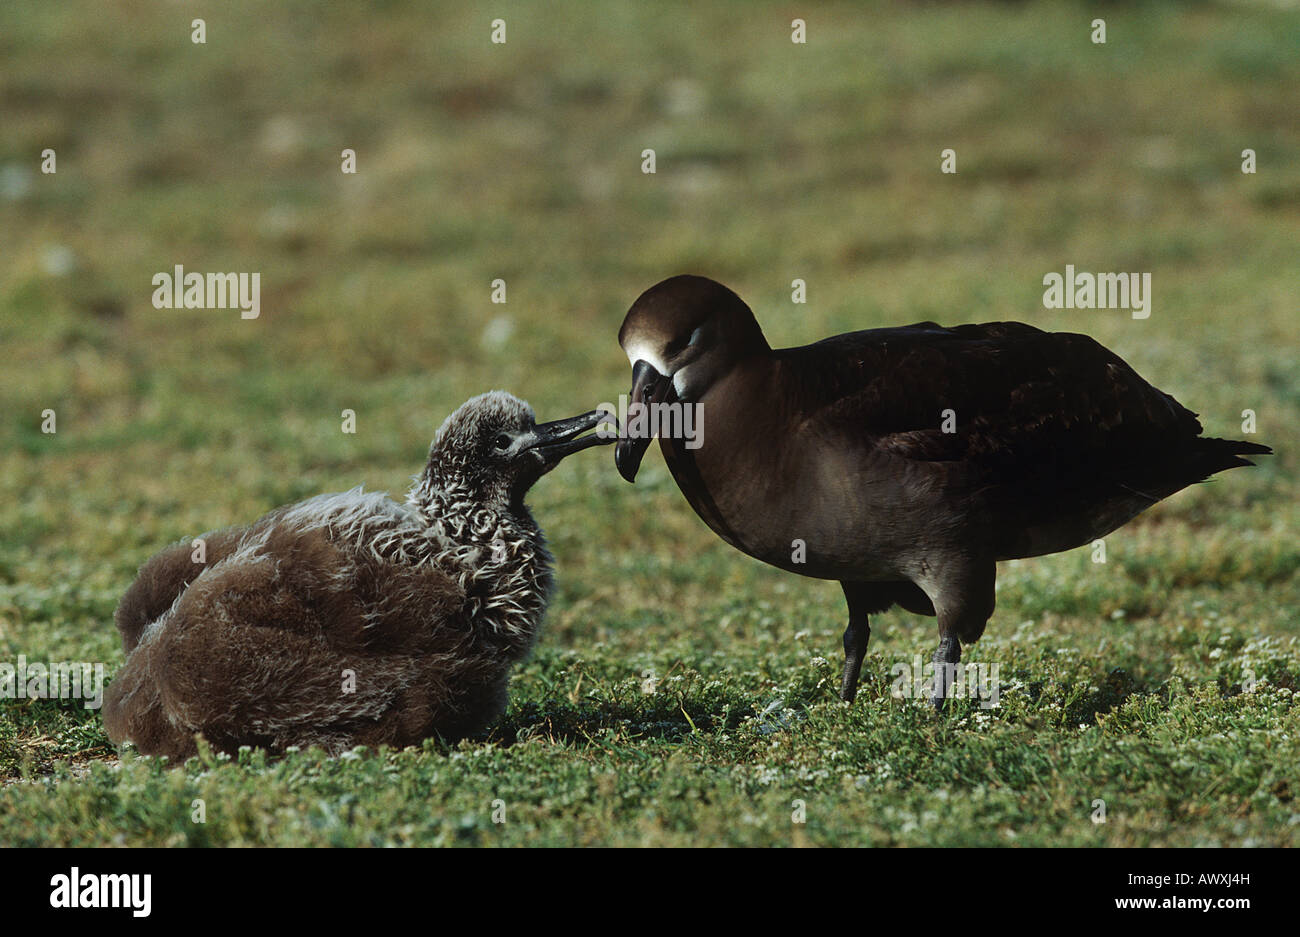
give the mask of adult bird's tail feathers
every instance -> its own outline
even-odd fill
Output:
[[[1234,440],[1211,437],[1200,437],[1197,441],[1199,445],[1197,455],[1198,459],[1196,467],[1204,472],[1203,477],[1207,478],[1211,475],[1230,468],[1254,466],[1254,462],[1241,456],[1248,455],[1270,455],[1273,451],[1269,446],[1241,440]]]

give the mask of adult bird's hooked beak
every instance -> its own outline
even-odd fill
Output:
[[[580,434],[605,422],[616,422],[614,415],[604,410],[594,410],[578,416],[537,425],[534,429],[534,439],[528,447],[530,451],[537,453],[548,471],[568,455],[593,446],[605,444],[612,441],[614,437],[598,433],[584,436]]]
[[[629,395],[628,426],[622,427],[615,451],[615,460],[619,473],[626,481],[633,483],[644,455],[653,437],[648,430],[635,436],[631,434],[630,426],[634,424],[638,412],[632,408],[648,406],[662,402],[674,392],[671,378],[663,375],[645,360],[638,360],[633,367],[633,384]]]

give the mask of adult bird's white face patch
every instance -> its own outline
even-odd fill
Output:
[[[690,399],[692,392],[689,388],[690,384],[690,380],[687,372],[692,369],[688,366],[679,370],[673,374],[672,379],[673,386],[679,398],[684,399]]]
[[[634,366],[639,359],[645,361],[653,367],[660,375],[667,376],[671,373],[659,352],[651,347],[649,343],[642,341],[630,341],[625,349],[630,364]]]

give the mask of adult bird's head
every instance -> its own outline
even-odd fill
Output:
[[[771,351],[750,309],[732,290],[706,277],[683,275],[666,279],[644,292],[632,305],[620,329],[619,340],[632,366],[632,383],[628,406],[670,403],[700,404],[712,386],[738,363],[751,355]],[[633,482],[652,436],[633,436],[622,433],[615,451],[617,468],[626,481]]]
[[[443,422],[432,443],[425,471],[417,480],[413,495],[417,501],[420,490],[436,489],[501,508],[518,504],[531,486],[569,454],[614,440],[595,434],[581,435],[614,417],[598,409],[570,418],[537,425],[532,408],[525,402],[504,391],[492,391],[467,400]]]

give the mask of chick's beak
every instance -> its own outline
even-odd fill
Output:
[[[594,410],[578,416],[537,425],[534,430],[534,439],[528,448],[539,455],[548,470],[558,464],[562,459],[571,454],[593,446],[605,444],[613,441],[614,435],[605,431],[585,436],[580,434],[603,423],[616,421],[613,415],[603,410]]]
[[[636,408],[655,404],[664,400],[672,388],[671,381],[644,360],[638,360],[633,367],[633,382],[629,397],[628,416],[629,425],[637,413]],[[642,460],[652,438],[648,432],[632,435],[628,426],[623,426],[615,451],[616,466],[621,476],[630,483],[634,482]]]

